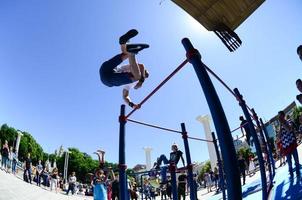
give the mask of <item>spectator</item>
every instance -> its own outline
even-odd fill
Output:
[[[36,176],[37,186],[39,186],[40,188],[41,184],[41,180],[42,176],[43,166],[41,163],[41,159],[40,161],[39,159],[38,164],[36,167]]]
[[[51,189],[51,192],[54,187],[55,189],[56,194],[58,191],[58,181],[59,177],[58,172],[58,168],[54,168],[52,171],[51,178],[50,191]]]
[[[172,199],[172,186],[171,181],[172,180],[168,179],[167,184],[167,190],[166,188],[168,198],[171,199]]]
[[[75,172],[71,172],[73,173],[69,176],[68,181],[68,189],[66,193],[66,195],[68,195],[70,190],[72,192],[72,196],[73,195],[75,191],[75,187],[77,179],[76,180]]]
[[[183,197],[183,200],[185,200],[186,194],[186,181],[187,177],[185,173],[182,172],[179,176],[178,179],[178,200],[181,200],[181,197]]]
[[[104,171],[102,169],[98,169],[95,173],[95,175],[91,184],[93,185],[93,192],[94,200],[107,200],[106,182],[107,178],[105,175]]]
[[[113,181],[112,182],[112,200],[120,199],[119,198],[119,174],[116,174]]]
[[[250,177],[254,175],[255,173],[255,169],[256,169],[254,161],[253,155],[250,155],[249,158],[249,167],[248,172]]]
[[[13,155],[13,147],[10,147],[9,151],[8,160],[8,166],[12,171],[12,167]]]
[[[2,159],[2,170],[5,170],[3,171],[8,172],[7,165],[8,165],[9,149],[8,142],[6,139],[5,142],[2,147],[1,151]]]
[[[49,187],[50,186],[49,179],[49,173],[48,168],[44,167],[43,172],[42,170],[43,184],[45,187]]]
[[[27,156],[26,160],[25,158],[24,167],[25,165],[24,170],[24,181],[29,182],[31,185],[32,180],[32,176],[31,178],[32,172],[32,161],[30,157],[30,153],[28,153]]]
[[[292,178],[293,176],[292,161],[292,157],[294,158],[296,167],[296,172],[297,176],[300,176],[300,169],[298,154],[297,149],[297,145],[296,138],[294,132],[294,128],[290,122],[286,120],[285,119],[285,115],[284,111],[279,111],[278,113],[278,117],[280,124],[280,129],[281,133],[280,133],[279,137],[281,141],[283,152],[287,159],[289,173]]]
[[[15,149],[13,149],[12,154],[12,174],[16,175],[16,168],[18,160],[17,155]]]
[[[212,187],[212,182],[211,177],[209,173],[205,173],[204,175],[204,179],[208,193],[212,191],[211,189]]]
[[[245,160],[241,154],[239,154],[239,158],[238,161],[240,174],[242,175],[243,179],[243,185],[245,185],[246,174],[245,173],[246,167]]]

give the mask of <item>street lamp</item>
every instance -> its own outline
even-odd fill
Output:
[[[18,137],[17,135],[17,140],[15,146],[15,150],[17,158],[18,158],[19,148],[20,143],[21,139],[21,138],[23,135],[22,131],[18,130],[17,129]]]
[[[71,152],[70,153],[67,149],[65,152],[65,156],[64,167],[63,179],[67,182],[68,174],[68,167],[69,155]]]

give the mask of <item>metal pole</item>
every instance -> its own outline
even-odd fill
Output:
[[[176,167],[175,163],[170,163],[169,169],[171,174],[171,180],[172,188],[173,200],[178,200],[177,182],[176,181]]]
[[[267,139],[265,137],[259,122],[258,117],[254,109],[251,109],[252,114],[254,119],[256,122],[256,124],[259,130],[260,135],[263,141],[262,140],[264,147],[265,145],[265,153],[267,154],[268,160],[267,159],[269,173],[270,183],[270,187],[268,189],[269,191],[272,186],[273,180],[273,178],[271,166],[270,157],[268,149]]]
[[[240,105],[242,109],[246,119],[249,124],[249,127],[254,144],[255,144],[256,152],[258,158],[261,176],[262,190],[262,198],[263,200],[267,200],[268,196],[267,189],[266,175],[265,170],[264,160],[262,154],[260,143],[250,115],[245,102],[242,96],[237,88],[235,88],[234,91],[238,99]]]
[[[121,108],[119,120],[120,124],[119,135],[119,166],[118,164],[119,170],[119,189],[120,187],[119,194],[120,200],[126,200],[128,195],[127,184],[126,170],[125,159],[125,126],[126,122],[125,113],[125,105],[121,105]]]
[[[220,189],[222,190],[223,200],[226,200],[225,186],[224,183],[225,183],[224,179],[223,168],[220,155],[217,142],[216,137],[214,132],[212,132],[212,137],[214,145],[217,158],[218,165],[219,169],[219,175]]]
[[[275,163],[272,152],[272,149],[269,143],[269,138],[268,133],[263,122],[261,118],[260,117],[260,122],[264,133],[267,141],[268,147],[268,149],[270,157],[271,164],[273,177],[275,176]]]
[[[239,169],[237,163],[237,158],[232,136],[230,130],[224,111],[218,96],[211,80],[206,70],[206,66],[201,60],[201,56],[198,51],[194,48],[189,39],[185,38],[181,41],[187,53],[187,57],[194,68],[206,98],[208,105],[210,109],[219,142],[221,149],[227,183],[227,191],[228,199],[237,200],[242,200],[242,194]]]
[[[195,185],[193,179],[193,166],[191,162],[190,152],[188,140],[188,135],[186,130],[185,123],[181,123],[182,135],[182,139],[183,137],[185,151],[187,164],[187,169],[188,179],[190,190],[190,200],[195,200],[198,198],[196,197],[195,196]]]

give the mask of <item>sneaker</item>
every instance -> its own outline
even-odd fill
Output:
[[[119,44],[126,44],[129,40],[130,39],[134,37],[138,34],[138,31],[136,29],[132,29],[130,30],[119,38]]]
[[[127,52],[131,53],[136,54],[140,51],[146,48],[149,48],[149,45],[147,44],[129,44],[126,46]]]

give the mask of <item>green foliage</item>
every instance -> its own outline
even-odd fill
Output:
[[[65,152],[62,157],[58,157],[54,154],[49,154],[44,152],[42,148],[36,141],[31,134],[26,132],[22,132],[23,134],[20,141],[19,152],[19,160],[24,161],[28,153],[30,153],[33,162],[33,166],[37,164],[38,160],[42,160],[43,164],[48,159],[52,164],[56,160],[57,165],[59,172],[63,174],[64,168]],[[93,174],[95,170],[99,167],[99,163],[97,160],[93,160],[91,156],[86,153],[81,152],[76,148],[68,148],[69,152],[70,152],[69,156],[68,175],[72,172],[76,172],[77,179],[81,182],[86,183],[90,183],[91,174]],[[7,140],[10,146],[14,146],[15,144],[18,133],[16,129],[10,127],[6,124],[3,124],[0,129],[0,144],[4,143],[5,140]],[[105,162],[105,168],[111,167],[114,172],[118,171],[118,165],[115,163]],[[134,170],[130,169],[127,169],[127,173],[130,173]]]
[[[293,119],[294,123],[298,126],[300,125],[299,118],[302,114],[302,107],[300,106],[296,106],[298,107],[294,108],[293,115]]]
[[[6,140],[8,141],[8,145],[10,146],[14,146],[14,145],[16,141],[17,135],[18,135],[17,130],[13,129],[15,128],[10,127],[6,124],[3,124],[0,129],[0,145],[4,144],[5,139]]]
[[[237,153],[238,156],[239,154],[243,156],[244,160],[248,161],[249,160],[249,156],[254,154],[252,153],[250,148],[244,147],[243,147],[239,149]]]
[[[30,153],[34,166],[38,161],[39,159],[43,160],[43,154],[44,156],[43,150],[42,148],[30,134],[26,132],[22,132],[23,133],[23,137],[22,135],[19,148],[19,158],[22,162],[27,157],[27,153]]]
[[[211,164],[210,161],[207,161],[202,167],[200,172],[199,175],[198,179],[203,180],[204,174],[210,172],[211,168]]]
[[[99,163],[97,160],[93,160],[91,156],[85,153],[81,152],[76,148],[69,148],[69,155],[68,170],[68,174],[70,174],[74,171],[76,174],[78,180],[84,183],[90,183],[90,178],[91,174],[94,174],[95,170],[99,167]],[[66,154],[64,152],[64,155],[57,160],[57,165],[59,169],[60,170],[58,171],[63,173],[64,169],[64,163]],[[119,168],[117,168],[118,165],[114,163],[105,162],[104,168],[112,167],[112,170],[115,171]]]

